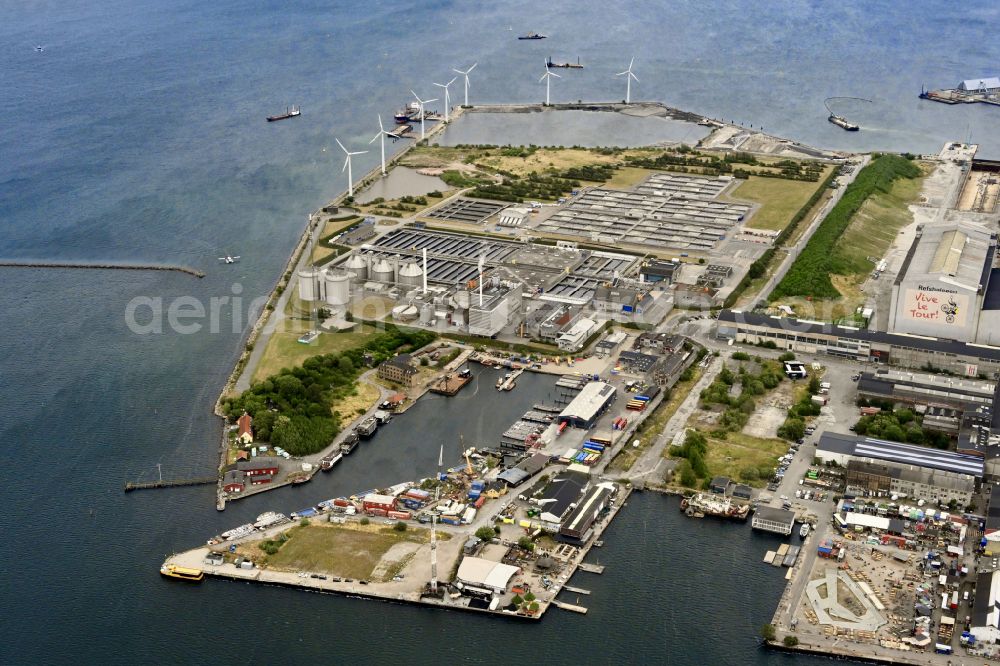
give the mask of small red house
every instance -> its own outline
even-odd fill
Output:
[[[382,512],[395,511],[395,500],[394,496],[376,494],[372,493],[365,496],[363,500],[363,510],[367,513],[373,513],[373,511],[379,515],[386,515]]]

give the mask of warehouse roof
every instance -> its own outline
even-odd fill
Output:
[[[983,476],[984,462],[982,457],[962,454],[919,446],[859,436],[844,435],[837,433],[823,432],[816,450],[886,461],[979,477]]]
[[[395,497],[389,495],[385,495],[373,493],[369,493],[363,497],[363,502],[384,505],[393,505],[395,501]]]
[[[589,490],[572,514],[571,514],[562,528],[565,529],[576,531],[588,521],[592,519],[597,510],[611,494],[613,490],[613,486],[608,483],[602,483]]]
[[[747,325],[768,327],[797,335],[826,335],[878,344],[973,357],[994,361],[1000,361],[1000,347],[987,345],[966,343],[948,339],[902,334],[896,334],[857,328],[840,326],[827,323],[772,316],[734,310],[722,310],[718,318],[720,323],[742,323]]]
[[[471,585],[486,587],[492,589],[506,589],[511,578],[520,571],[517,567],[477,557],[465,557],[459,566],[457,577],[461,582]]]
[[[959,87],[963,90],[968,91],[974,91],[995,89],[1000,87],[1000,78],[996,77],[985,77],[978,79],[971,79],[962,81]]]
[[[592,382],[585,385],[578,395],[571,401],[561,413],[560,417],[567,417],[576,418],[590,422],[604,408],[613,397],[616,390],[614,386],[603,382]]]
[[[764,505],[760,505],[756,510],[755,517],[772,522],[782,523],[790,525],[794,523],[795,515],[792,511],[777,508]]]

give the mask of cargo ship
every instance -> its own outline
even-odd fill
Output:
[[[301,115],[301,110],[297,105],[292,107],[286,107],[285,113],[265,117],[268,122],[273,122],[295,117]]]
[[[848,121],[842,116],[832,114],[828,117],[828,121],[838,126],[847,131],[859,131],[859,126]]]
[[[549,68],[570,68],[581,69],[584,67],[580,62],[579,56],[576,63],[566,62],[553,62],[550,56],[545,64]]]
[[[160,573],[164,576],[177,579],[198,582],[202,581],[204,577],[204,572],[198,569],[182,567],[172,564],[165,564],[160,568]]]
[[[378,421],[374,416],[364,419],[359,425],[355,427],[354,431],[360,439],[366,440],[371,438],[376,432],[378,425]]]
[[[406,104],[394,114],[394,119],[397,124],[406,124],[410,122],[419,114],[419,103],[415,102],[411,102]]]
[[[536,32],[529,32],[527,35],[518,36],[518,40],[538,40],[547,38],[547,35],[535,33]]]
[[[342,450],[338,450],[322,458],[320,462],[320,469],[325,472],[330,471],[342,458]]]

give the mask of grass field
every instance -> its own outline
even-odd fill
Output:
[[[763,439],[740,433],[729,433],[724,441],[708,436],[708,452],[706,458],[708,468],[713,476],[723,475],[759,488],[765,486],[768,478],[764,473],[770,473],[777,463],[778,457],[787,451],[788,443],[779,439]],[[759,478],[747,478],[740,473],[748,469],[756,470],[752,475]]]
[[[779,231],[785,228],[799,209],[805,204],[820,185],[832,167],[827,167],[819,182],[797,181],[778,178],[752,178],[740,184],[738,188],[729,195],[729,199],[746,200],[761,204],[760,208],[751,216],[746,226],[749,228]]]
[[[627,189],[635,186],[649,175],[655,172],[648,169],[633,167],[622,167],[615,171],[613,177],[603,185],[604,186],[617,189]]]
[[[560,171],[573,167],[602,164],[612,164],[619,161],[618,157],[611,155],[603,155],[588,150],[567,148],[562,150],[556,149],[539,149],[527,157],[511,157],[499,155],[499,151],[491,151],[490,155],[476,160],[477,164],[506,171],[523,176],[535,172],[541,173],[548,170],[556,170]]]
[[[418,544],[424,543],[430,539],[426,530],[410,528],[405,532],[398,532],[387,526],[370,525],[366,526],[352,524],[343,526],[326,523],[315,523],[293,528],[287,532],[290,538],[275,554],[265,556],[263,561],[270,568],[279,570],[318,572],[367,581],[388,551],[397,544],[407,542]]]
[[[282,329],[271,335],[260,362],[253,374],[252,381],[258,381],[275,374],[282,369],[299,366],[307,358],[318,355],[339,352],[363,344],[364,340],[375,332],[374,326],[359,324],[349,332],[323,332],[316,340],[309,344],[298,343],[297,339],[310,328],[309,322],[285,319],[282,323]]]

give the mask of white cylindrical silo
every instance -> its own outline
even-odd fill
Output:
[[[317,287],[316,283],[319,272],[311,268],[305,268],[297,272],[299,295],[300,299],[307,302],[312,302],[317,300]]]
[[[350,279],[349,274],[337,271],[326,270],[324,273],[324,280],[326,284],[326,289],[325,300],[329,305],[336,306],[340,306],[347,305],[350,300]]]
[[[428,325],[434,318],[434,306],[430,303],[424,303],[420,309],[420,323],[423,325]]]
[[[358,254],[354,254],[343,263],[343,268],[355,274],[358,282],[363,282],[369,279],[368,263],[364,257]]]

